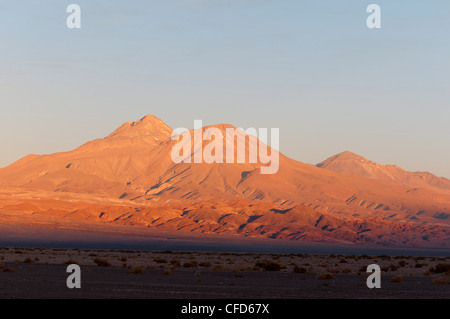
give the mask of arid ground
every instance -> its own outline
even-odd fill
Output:
[[[190,299],[203,298],[226,299],[278,298],[287,299],[328,298],[450,298],[450,257],[409,257],[337,255],[275,254],[238,253],[150,251],[17,248],[0,248],[0,298],[107,298]],[[381,289],[370,289],[366,287],[367,266],[374,263],[382,268]],[[67,265],[76,263],[81,266],[81,289],[70,290],[66,285],[66,280],[69,275],[66,271]]]

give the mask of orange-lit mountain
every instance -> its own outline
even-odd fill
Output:
[[[442,177],[438,177],[428,172],[412,172],[406,171],[395,165],[381,165],[351,152],[347,151],[331,157],[316,165],[318,167],[344,174],[355,175],[375,179],[383,180],[408,187],[417,188],[424,188],[439,192],[450,190],[450,180]]]
[[[20,213],[105,223],[116,223],[181,230],[223,233],[231,233],[279,238],[385,244],[393,243],[420,246],[445,246],[449,244],[450,190],[439,188],[400,185],[396,182],[341,173],[296,161],[280,154],[278,173],[271,175],[260,174],[262,163],[222,164],[192,163],[173,163],[171,153],[177,141],[171,139],[172,129],[155,116],[147,116],[138,121],[126,123],[105,138],[92,141],[73,151],[48,155],[30,155],[7,167],[0,170],[0,212]],[[212,140],[199,145],[192,142],[192,154],[204,150]],[[246,149],[254,147],[255,137],[249,136],[244,141]],[[224,135],[230,125],[217,125],[212,127]],[[223,147],[224,154],[230,144],[227,140]],[[191,138],[198,131],[190,130]]]

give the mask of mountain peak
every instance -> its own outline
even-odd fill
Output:
[[[172,131],[170,127],[157,117],[153,115],[147,115],[137,121],[129,121],[125,123],[108,136],[108,138],[119,137],[131,138],[140,137],[153,137],[158,140],[170,138]]]
[[[368,160],[362,156],[357,154],[350,151],[344,151],[334,156],[335,159],[345,159],[362,160]]]
[[[348,151],[344,151],[331,157],[320,163],[316,165],[317,167],[328,168],[330,165],[343,162],[346,161],[350,161],[361,162],[372,163],[372,162],[361,156],[352,152]]]
[[[412,172],[406,171],[395,165],[382,165],[367,159],[352,152],[346,151],[333,156],[315,166],[340,173],[359,176],[387,181],[400,185],[418,188],[426,188],[441,191],[450,189],[450,180],[444,178],[440,178],[428,172]]]

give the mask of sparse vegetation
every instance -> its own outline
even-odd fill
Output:
[[[265,260],[267,261],[257,262],[254,266],[262,269],[265,271],[279,271],[282,269],[286,269],[286,266],[282,264],[277,263],[272,261],[269,261]]]
[[[433,268],[430,268],[430,272],[435,273],[446,273],[450,274],[450,264],[440,263]]]
[[[401,275],[397,275],[391,279],[390,282],[395,283],[400,283],[404,281],[404,277]]]
[[[139,265],[140,266],[135,266],[131,268],[130,273],[133,274],[143,274],[144,272],[144,267]]]
[[[155,262],[159,264],[168,263],[167,259],[161,258],[157,258],[153,260],[155,261]]]
[[[221,265],[217,264],[218,265],[214,265],[212,269],[215,271],[222,271],[223,269],[223,267]]]
[[[183,265],[184,268],[194,268],[198,266],[198,263],[194,261],[190,262],[185,262]]]
[[[296,265],[293,268],[293,272],[295,273],[299,273],[306,274],[308,270],[304,267],[300,267]]]
[[[208,268],[212,266],[213,265],[209,262],[201,262],[200,261],[199,266]]]
[[[438,277],[433,280],[433,284],[441,284],[450,285],[450,276],[446,275]]]
[[[93,260],[96,265],[97,263],[97,266],[104,267],[110,267],[111,265],[106,259],[96,258]]]
[[[170,261],[170,265],[173,266],[179,267],[181,266],[181,262],[179,260],[173,259]]]
[[[344,268],[342,271],[342,273],[347,274],[347,273],[351,273],[353,271],[349,268]]]
[[[3,271],[3,272],[7,273],[11,273],[15,272],[15,269],[10,267],[6,267],[8,268],[4,268]]]
[[[327,273],[319,274],[316,278],[320,280],[331,280],[335,277],[334,276],[332,273],[328,272]]]
[[[172,270],[168,268],[166,269],[161,273],[164,275],[171,275],[172,274]]]

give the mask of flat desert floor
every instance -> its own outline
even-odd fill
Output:
[[[381,256],[243,253],[150,251],[17,248],[0,248],[0,298],[81,298],[184,299],[206,298],[211,299],[256,299],[277,298],[281,299],[338,298],[434,298],[450,298],[450,257],[403,257]],[[376,263],[382,268],[381,289],[369,289],[366,284],[367,266]],[[67,278],[70,274],[66,272],[67,265],[76,263],[81,266],[81,289],[69,289],[66,285]]]

